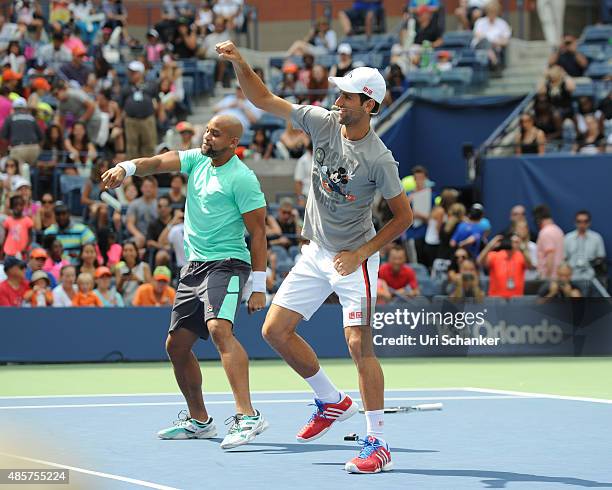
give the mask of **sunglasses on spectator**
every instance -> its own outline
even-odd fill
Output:
[[[6,167],[8,168],[9,167],[16,167],[16,164],[14,163],[6,163]]]
[[[44,204],[53,204],[54,201],[52,200],[47,200],[43,199],[41,202]]]
[[[467,254],[455,254],[455,258],[458,259],[466,259],[468,258]]]

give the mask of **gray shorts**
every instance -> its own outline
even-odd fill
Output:
[[[227,320],[234,324],[234,319],[241,301],[243,288],[249,276],[251,269],[249,263],[236,259],[231,258],[223,260],[202,262],[190,262],[182,268],[171,316],[170,332],[179,328],[186,328],[192,331],[204,339],[208,339],[209,335],[207,324],[208,320],[217,318]]]

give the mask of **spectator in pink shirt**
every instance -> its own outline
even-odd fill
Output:
[[[12,110],[12,103],[8,96],[11,90],[7,87],[3,86],[0,90],[0,127],[2,127],[6,118],[11,114]]]
[[[535,207],[533,211],[534,219],[539,230],[536,244],[537,250],[537,266],[539,275],[541,279],[556,279],[559,265],[563,262],[564,256],[564,234],[560,227],[553,221],[549,207],[542,204]]]
[[[145,46],[145,52],[147,61],[152,64],[156,63],[161,61],[161,58],[165,48],[164,44],[160,42],[160,38],[159,34],[156,29],[152,29],[147,32],[147,43]]]

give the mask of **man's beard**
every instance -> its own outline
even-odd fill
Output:
[[[202,147],[201,150],[202,155],[210,158],[213,159],[223,154],[227,149],[227,148],[222,149],[218,149],[216,150],[211,147],[213,146],[209,146],[207,150],[204,150]]]

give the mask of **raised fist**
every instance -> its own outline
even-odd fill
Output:
[[[226,60],[232,62],[238,62],[242,61],[242,57],[237,48],[232,41],[225,41],[216,45],[216,50],[219,55],[220,59]]]

